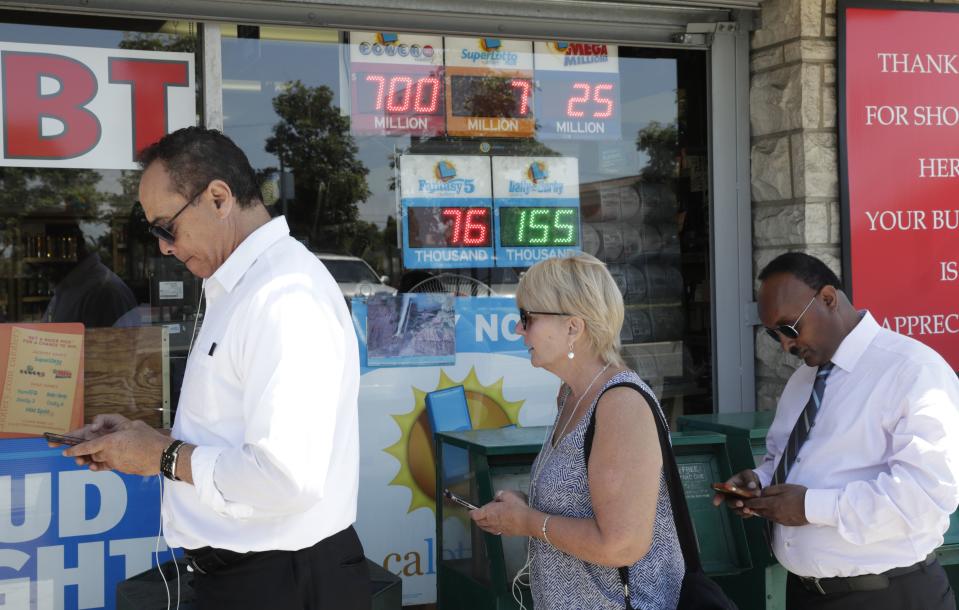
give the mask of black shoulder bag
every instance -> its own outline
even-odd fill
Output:
[[[657,406],[659,401],[640,386],[630,381],[611,385],[604,392],[617,387],[629,387],[640,393],[652,410],[657,429],[662,455],[663,467],[678,539],[685,562],[685,570],[677,610],[737,610],[737,606],[727,597],[719,586],[705,575],[700,561],[699,550],[677,466],[664,420]],[[584,439],[584,460],[588,468],[596,422],[596,408],[594,408]],[[619,572],[626,600],[626,610],[634,610],[629,597],[629,567],[620,567]]]

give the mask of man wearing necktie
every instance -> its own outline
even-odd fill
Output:
[[[787,381],[767,436],[767,454],[758,468],[737,473],[727,483],[758,493],[751,499],[717,496],[713,504],[727,503],[739,516],[766,518],[771,547],[777,559],[788,570],[787,599],[788,610],[856,608],[908,610],[956,609],[955,596],[934,554],[959,503],[959,382],[954,371],[936,352],[914,339],[893,332],[880,325],[868,311],[857,311],[843,292],[838,278],[822,261],[802,253],[787,253],[771,261],[760,274],[759,315],[767,334],[804,362]]]

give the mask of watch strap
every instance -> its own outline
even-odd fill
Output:
[[[174,440],[163,452],[161,456],[160,467],[160,473],[166,478],[172,481],[180,481],[176,476],[176,463],[179,450],[185,442],[181,440]]]

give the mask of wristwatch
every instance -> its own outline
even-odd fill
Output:
[[[183,440],[174,440],[163,452],[161,456],[160,467],[161,474],[166,478],[172,481],[180,481],[176,476],[176,470],[177,458],[179,450],[185,443]]]

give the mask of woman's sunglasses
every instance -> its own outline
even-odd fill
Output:
[[[531,322],[531,315],[543,315],[564,316],[568,316],[572,314],[553,312],[529,311],[519,307],[520,322],[524,330],[527,330]]]
[[[801,319],[818,296],[819,292],[817,291],[792,325],[782,324],[774,328],[765,328],[766,333],[775,341],[779,343],[781,335],[793,340],[797,339],[799,335],[799,331],[797,327]]]

